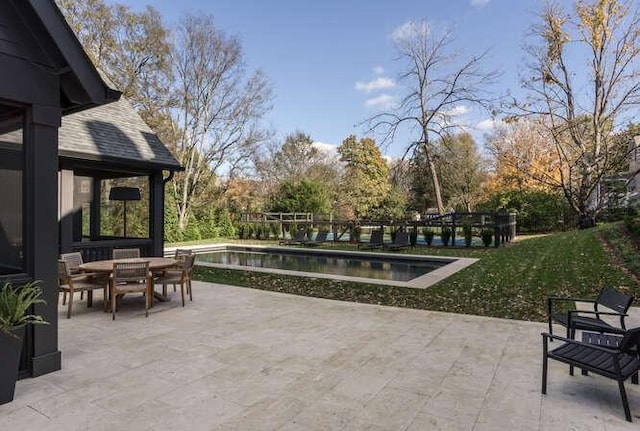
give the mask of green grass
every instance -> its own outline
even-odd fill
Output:
[[[634,280],[610,260],[599,239],[602,229],[591,229],[537,237],[496,249],[436,248],[417,248],[407,252],[412,253],[481,258],[477,263],[426,289],[417,289],[385,286],[252,272],[200,268],[196,270],[195,278],[202,280],[294,294],[358,302],[525,320],[544,321],[546,314],[546,299],[547,295],[581,297],[594,297],[602,285],[610,285],[635,296],[638,288]],[[329,248],[353,248],[353,246],[341,245]]]

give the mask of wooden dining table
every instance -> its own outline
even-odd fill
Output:
[[[93,261],[84,263],[79,266],[81,271],[107,274],[111,274],[115,262],[149,262],[149,269],[152,273],[156,271],[160,271],[172,267],[179,263],[176,259],[161,257],[143,257],[139,258],[115,259]],[[162,302],[169,301],[169,298],[154,290],[153,294],[155,298]]]

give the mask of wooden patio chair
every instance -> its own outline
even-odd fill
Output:
[[[626,331],[617,347],[606,347],[544,333],[542,334],[543,338],[542,394],[546,394],[547,389],[548,359],[553,359],[570,365],[570,374],[573,375],[573,367],[578,367],[585,371],[594,373],[617,381],[625,415],[627,421],[632,422],[624,381],[636,374],[640,365],[638,354],[640,347],[640,327]],[[548,351],[548,341],[556,339],[564,343],[553,350]]]
[[[110,280],[110,291],[112,315],[112,320],[115,320],[115,316],[117,305],[117,301],[118,295],[139,292],[145,294],[145,316],[148,317],[148,309],[150,308],[153,297],[153,284],[152,275],[149,269],[149,261],[135,262],[120,261],[113,264],[113,269]]]
[[[82,272],[80,269],[80,265],[84,264],[81,252],[69,252],[60,254],[60,260],[64,260],[67,264],[67,268],[73,276],[80,275],[86,279],[91,278],[95,278],[100,279],[101,282],[106,282],[107,281],[103,274],[96,273]],[[63,306],[66,302],[66,296],[67,292],[63,290]],[[84,292],[82,289],[80,299],[83,299]]]
[[[595,332],[618,334],[624,334],[626,330],[625,323],[627,312],[633,302],[633,298],[610,287],[603,287],[597,297],[593,299],[558,297],[551,297],[547,298],[549,333],[553,334],[552,322],[554,321],[567,328],[566,337],[571,339],[575,338],[575,331],[579,330]],[[569,301],[593,304],[593,311],[587,310],[572,310],[556,312],[553,309],[555,303]],[[605,316],[619,318],[620,326],[616,327],[601,318]],[[602,310],[603,306],[607,310]]]
[[[140,258],[140,250],[137,248],[129,248],[125,249],[113,249],[112,254],[112,259],[125,259]]]
[[[192,294],[191,277],[196,255],[194,254],[190,254],[182,261],[180,269],[169,269],[164,272],[165,273],[154,280],[154,284],[161,284],[163,287],[163,295],[167,296],[167,284],[174,284],[174,291],[176,285],[180,284],[181,290],[182,305],[184,308],[185,302],[185,286],[192,302]]]
[[[358,249],[372,249],[376,248],[383,247],[384,243],[383,239],[384,233],[382,229],[377,229],[372,231],[368,243],[364,244],[358,244]]]
[[[71,317],[73,305],[74,293],[87,291],[87,307],[92,307],[93,301],[93,290],[99,289],[103,289],[104,299],[106,305],[107,295],[106,284],[103,280],[80,274],[73,275],[68,264],[65,260],[60,259],[58,262],[58,291],[63,293],[63,305],[65,305],[66,295],[68,292],[69,296],[68,301],[67,318]]]

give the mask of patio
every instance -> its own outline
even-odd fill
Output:
[[[22,430],[261,430],[561,430],[636,430],[640,414],[640,387],[626,382],[634,423],[625,422],[616,382],[599,377],[569,376],[567,367],[550,360],[548,396],[540,395],[541,355],[541,332],[547,330],[544,324],[357,304],[288,295],[243,288],[194,282],[194,300],[182,308],[175,293],[171,302],[156,305],[145,320],[141,296],[125,302],[115,322],[102,312],[99,298],[90,310],[79,300],[72,319],[64,319],[65,307],[59,306],[59,332],[63,361],[62,371],[18,382],[15,401],[0,407],[1,429]],[[629,326],[640,325],[637,308]]]

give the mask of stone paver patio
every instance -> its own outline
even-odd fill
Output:
[[[62,371],[18,382],[15,401],[0,407],[0,430],[58,430],[63,431],[136,430],[408,430],[637,430],[640,422],[640,387],[627,382],[629,400],[635,423],[625,422],[616,382],[595,376],[569,376],[566,366],[550,361],[548,396],[540,395],[541,337],[545,324],[339,302],[221,285],[194,283],[194,300],[182,308],[175,292],[171,302],[156,305],[145,320],[141,297],[127,298],[114,323],[100,308],[100,299],[90,310],[79,300],[72,319],[66,320],[60,307],[60,344],[63,355]]]

